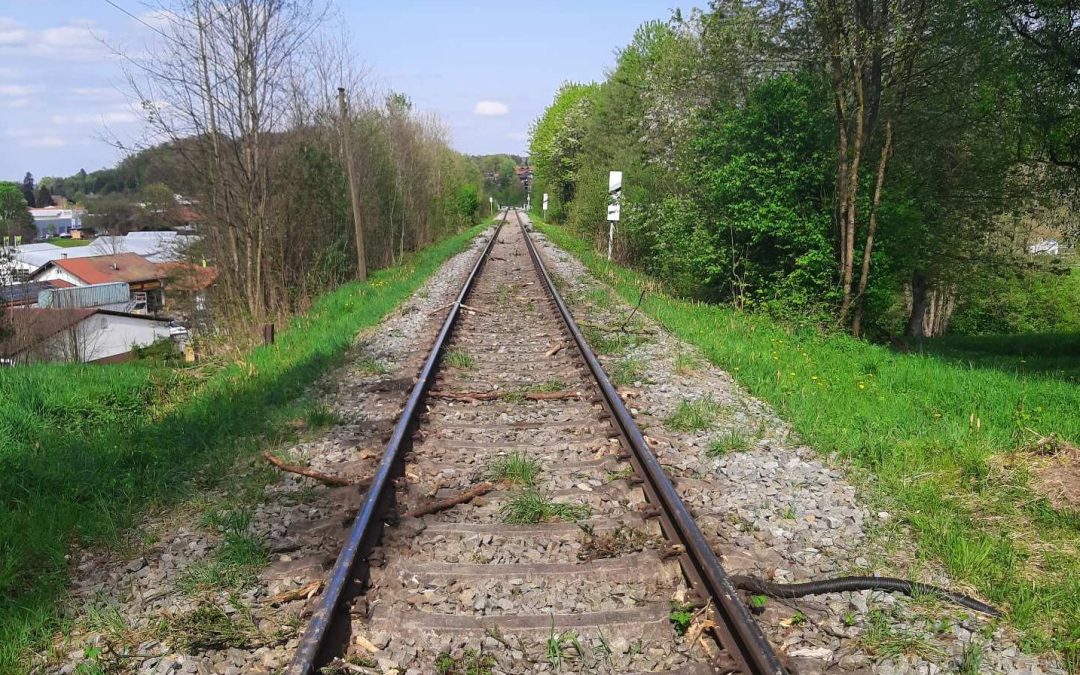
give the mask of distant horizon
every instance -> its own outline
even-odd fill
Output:
[[[564,81],[599,81],[614,63],[616,51],[630,42],[637,27],[646,21],[667,19],[676,5],[685,8],[701,3],[673,3],[668,0],[595,0],[587,4],[556,0],[543,7],[512,5],[485,0],[473,3],[468,11],[431,0],[401,0],[390,6],[360,7],[344,0],[337,3],[359,66],[368,69],[373,88],[398,90],[409,96],[419,111],[434,113],[448,129],[452,148],[466,155],[527,154],[528,130]],[[0,158],[0,179],[21,182],[28,170],[36,180],[112,168],[127,155],[109,141],[136,146],[143,128],[140,109],[126,94],[120,60],[105,44],[138,53],[153,35],[151,27],[161,19],[138,0],[116,0],[117,5],[141,20],[137,20],[108,4],[57,0],[49,3],[31,3],[0,15],[0,141],[7,149]]]

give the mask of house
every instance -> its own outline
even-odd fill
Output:
[[[164,287],[161,270],[158,265],[135,253],[122,253],[115,255],[104,255],[76,258],[62,258],[48,262],[29,276],[32,281],[48,281],[56,279],[66,281],[75,286],[88,286],[100,284],[125,283],[129,285],[132,300],[145,301],[147,312],[156,313],[164,307]]]
[[[1029,246],[1029,253],[1036,255],[1049,255],[1056,256],[1060,255],[1060,245],[1058,241],[1053,239],[1046,239]]]
[[[29,208],[40,238],[69,233],[74,228],[81,228],[81,221],[85,211],[81,209],[49,207],[43,208]]]
[[[152,262],[173,262],[183,260],[187,250],[199,238],[168,231],[156,232],[132,232],[125,236],[103,236],[95,239],[87,246],[66,248],[47,243],[24,244],[10,249],[9,260],[2,261],[10,268],[10,272],[16,280],[22,280],[48,263],[55,260],[128,253],[135,253]]]
[[[38,305],[39,297],[42,292],[47,292],[65,288],[70,288],[74,286],[66,281],[55,279],[57,280],[22,283],[9,285],[0,285],[0,308],[21,307],[32,307]]]
[[[94,308],[86,309],[51,309],[28,308],[6,310],[10,329],[9,334],[0,341],[0,363],[8,365],[43,362],[115,363],[131,358],[133,347],[146,347],[160,340],[170,339],[170,328],[167,320]]]

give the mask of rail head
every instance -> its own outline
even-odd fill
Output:
[[[286,675],[310,675],[315,672],[334,618],[365,546],[373,546],[382,529],[382,512],[393,492],[395,473],[399,468],[414,424],[423,409],[422,404],[443,355],[444,348],[460,315],[461,307],[490,254],[508,215],[508,210],[503,210],[496,224],[495,230],[476,260],[439,332],[389,440],[342,549],[331,571],[319,603],[311,618],[286,671]]]
[[[783,675],[786,671],[761,629],[739,598],[715,554],[681,498],[581,332],[556,287],[522,219],[518,218],[533,263],[576,346],[601,390],[605,405],[614,417],[625,440],[652,493],[656,496],[696,572],[724,624],[720,633],[722,645],[754,675]]]

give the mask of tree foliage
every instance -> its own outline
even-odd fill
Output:
[[[1016,297],[1024,289],[1064,288],[1027,250],[1041,238],[1072,242],[1077,230],[1076,99],[1076,11],[1072,4],[1038,0],[967,2],[960,0],[807,0],[779,3],[762,0],[714,0],[707,9],[643,24],[601,84],[565,84],[533,128],[531,151],[538,190],[552,193],[551,219],[575,227],[606,248],[607,172],[624,171],[622,219],[616,228],[615,255],[648,270],[678,293],[767,311],[797,321],[874,336],[937,333],[947,329],[952,311],[964,313],[958,330],[1053,328],[1053,321],[986,321],[975,315],[991,311],[985,297]],[[1061,308],[1062,326],[1073,311]]]

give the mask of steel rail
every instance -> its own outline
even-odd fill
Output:
[[[461,307],[489,256],[510,211],[504,210],[493,235],[478,258],[450,310],[401,413],[344,546],[333,567],[318,607],[313,614],[285,673],[289,675],[310,675],[314,673],[346,587],[354,578],[357,563],[365,558],[378,541],[384,525],[382,515],[394,497],[394,481],[411,443],[411,436],[423,407],[422,403],[441,361],[444,350],[460,314]]]
[[[753,675],[783,675],[786,671],[758,625],[740,599],[715,554],[678,493],[589,346],[556,288],[523,221],[518,219],[534,265],[578,349],[602,392],[606,407],[613,414],[651,493],[657,497],[667,522],[674,527],[674,535],[685,548],[686,556],[694,569],[694,576],[701,580],[722,622],[718,635],[724,648]]]

